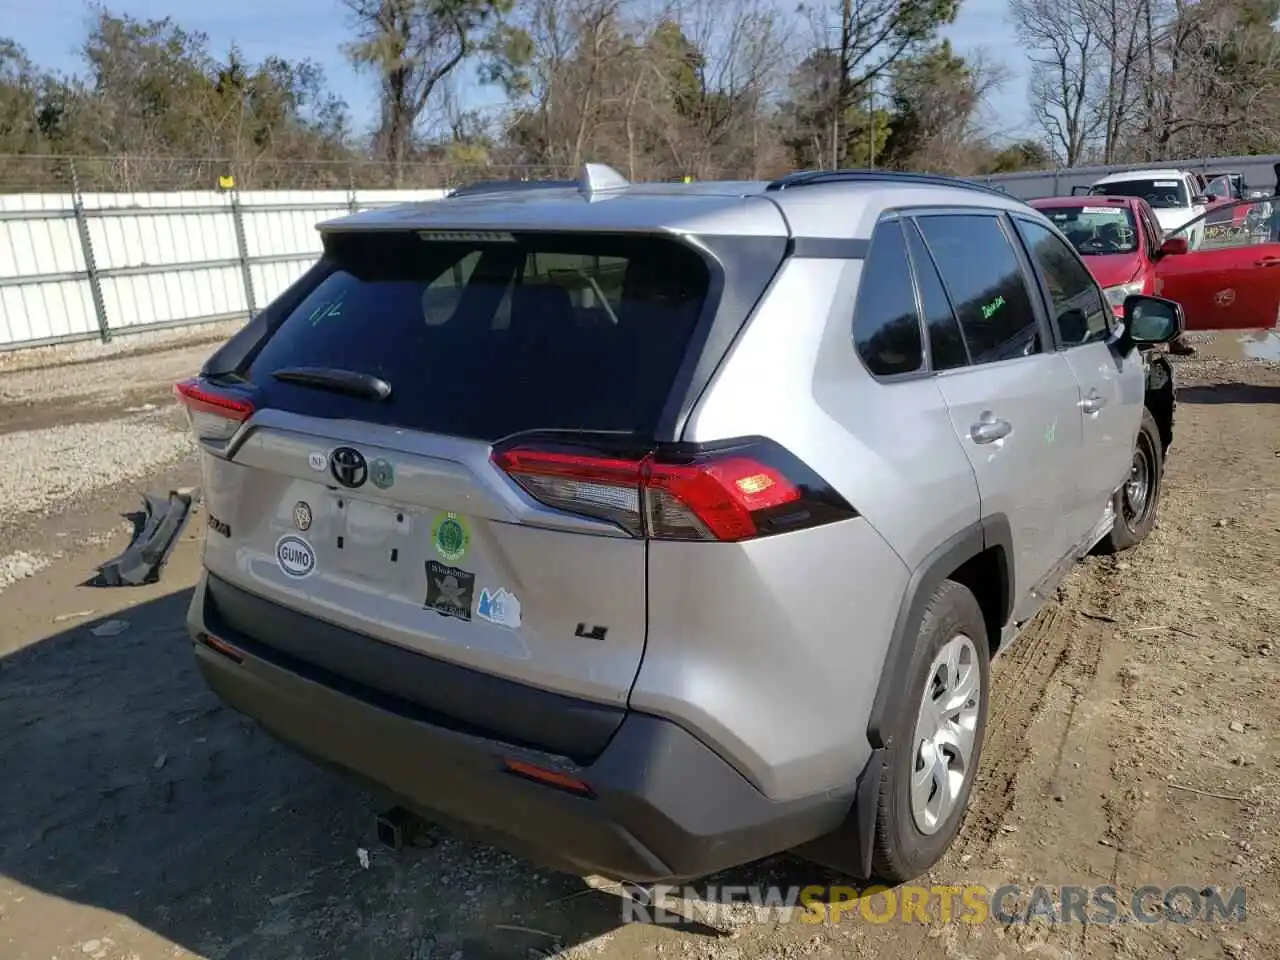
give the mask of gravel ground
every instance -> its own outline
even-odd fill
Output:
[[[514,958],[757,960],[907,956],[938,960],[1165,958],[1247,960],[1275,957],[1274,925],[1280,918],[1280,659],[1273,653],[1280,624],[1280,415],[1280,365],[1240,360],[1237,347],[1220,341],[1178,364],[1180,406],[1159,527],[1142,547],[1121,558],[1086,560],[996,667],[988,735],[970,815],[954,848],[923,884],[1112,884],[1124,895],[1143,884],[1247,887],[1248,923],[1065,925],[942,922],[873,924],[854,916],[815,928],[745,906],[723,911],[694,897],[673,903],[688,922],[668,927],[623,922],[620,893],[612,884],[543,871],[470,838],[434,826],[416,847],[392,854],[375,846],[370,798],[285,750],[215,701],[195,673],[182,621],[198,566],[201,516],[195,515],[160,583],[131,590],[101,590],[80,585],[128,536],[119,514],[136,506],[138,491],[189,484],[192,465],[164,436],[180,428],[171,403],[152,413],[103,416],[94,423],[154,422],[155,430],[130,427],[124,448],[155,463],[152,473],[128,480],[109,444],[64,442],[62,455],[32,454],[38,481],[63,495],[0,519],[11,564],[47,565],[0,594],[0,956],[5,960],[170,960]],[[782,856],[711,879],[718,884],[808,884],[832,879]],[[95,489],[59,479],[68,458],[102,483]],[[168,380],[187,372],[183,358],[157,364]],[[87,395],[63,384],[67,399]]]
[[[0,372],[0,590],[38,573],[66,552],[67,542],[82,547],[94,532],[79,530],[70,538],[65,529],[52,533],[59,519],[84,512],[85,503],[125,487],[142,487],[169,468],[180,465],[182,486],[195,482],[194,448],[180,410],[173,402],[172,383],[196,371],[213,347],[206,342],[124,355],[118,349],[99,359],[57,366]]]
[[[90,493],[109,483],[148,478],[158,465],[195,454],[195,445],[181,423],[174,424],[169,410],[157,411],[89,424],[75,423],[0,435],[0,518],[33,513],[45,514],[52,508]]]

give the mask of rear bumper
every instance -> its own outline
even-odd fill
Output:
[[[339,770],[425,816],[476,828],[513,851],[562,870],[648,883],[701,876],[802,845],[838,829],[849,817],[855,789],[779,803],[770,801],[700,740],[673,722],[630,711],[602,752],[588,764],[434,724],[411,704],[382,695],[310,667],[241,632],[229,636],[206,625],[206,582],[203,577],[194,596],[190,619],[198,666],[208,685],[228,705],[260,722],[270,733],[311,758]],[[584,796],[508,772],[508,757],[588,783],[592,795]],[[211,633],[237,650],[236,659],[210,647],[200,636]]]

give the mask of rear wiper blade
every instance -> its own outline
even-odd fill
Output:
[[[276,380],[372,400],[384,400],[391,395],[391,385],[384,380],[369,374],[327,367],[293,367],[274,371],[272,375]]]

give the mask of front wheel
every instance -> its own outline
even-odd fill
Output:
[[[921,622],[902,708],[886,753],[886,766],[880,788],[873,855],[873,874],[886,882],[901,883],[923,874],[944,854],[959,830],[980,759],[987,714],[989,646],[985,621],[980,606],[971,591],[957,582],[944,581],[932,596]]]
[[[1131,548],[1142,542],[1154,527],[1157,516],[1162,486],[1164,464],[1162,444],[1158,427],[1150,411],[1144,408],[1142,422],[1135,442],[1129,476],[1113,497],[1113,509],[1115,516],[1112,528],[1099,545],[1102,553],[1117,553]]]

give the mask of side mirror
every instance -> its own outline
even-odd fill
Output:
[[[1178,236],[1165,239],[1160,248],[1161,255],[1179,255],[1189,253],[1189,240],[1184,236]]]
[[[1171,299],[1142,295],[1131,295],[1125,299],[1123,306],[1124,338],[1129,345],[1166,343],[1175,339],[1183,333],[1185,325],[1184,311],[1179,303]]]
[[[1193,205],[1204,205],[1213,202],[1213,198],[1207,195],[1198,195],[1192,198]]]

